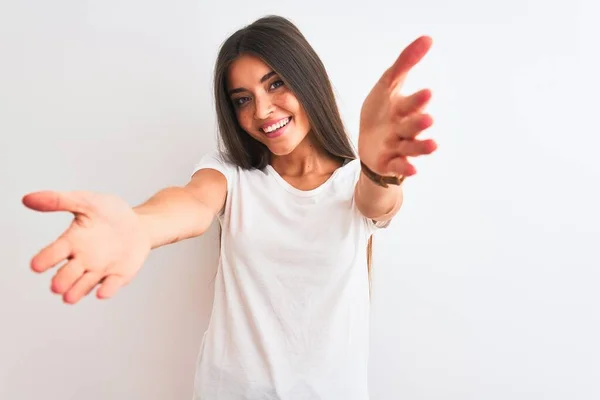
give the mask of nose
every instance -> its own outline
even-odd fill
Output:
[[[265,95],[261,96],[255,96],[255,119],[262,120],[267,119],[272,112],[274,107],[269,95]]]

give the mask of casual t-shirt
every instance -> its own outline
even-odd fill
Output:
[[[215,283],[214,303],[209,324],[202,341],[197,363],[194,400],[368,400],[369,290],[366,249],[368,237],[378,228],[384,226],[362,216],[354,203],[354,189],[360,174],[359,160],[352,160],[336,170],[326,182],[313,190],[299,190],[283,179],[270,165],[263,169],[245,170],[225,161],[216,151],[204,156],[194,169],[211,168],[219,171],[226,177],[228,190],[225,206],[218,216],[221,227],[220,258]]]

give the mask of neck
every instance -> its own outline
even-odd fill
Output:
[[[315,173],[319,174],[329,172],[338,168],[341,164],[341,160],[325,151],[309,133],[304,139],[291,153],[284,155],[277,155],[273,154],[271,158],[271,165],[280,175],[296,177]]]

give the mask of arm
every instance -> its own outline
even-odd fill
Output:
[[[360,212],[367,218],[377,221],[386,221],[392,219],[402,206],[403,200],[403,193],[402,186],[397,186],[391,185],[385,188],[376,184],[362,172],[361,173],[355,188],[355,201]]]
[[[382,76],[373,88],[363,103],[361,110],[358,147],[359,158],[370,174],[366,175],[363,168],[355,189],[355,199],[358,208],[365,217],[378,221],[389,221],[399,210],[403,202],[402,186],[391,184],[385,187],[379,185],[374,181],[387,180],[395,180],[399,184],[406,177],[416,174],[416,170],[408,158],[429,154],[436,150],[437,145],[432,139],[419,139],[420,133],[431,126],[433,122],[430,116],[422,112],[430,100],[431,92],[427,89],[419,91],[408,96],[402,96],[398,94],[409,71],[428,51],[431,45],[431,39],[424,36],[417,39],[404,49],[396,61]]]
[[[163,189],[154,195],[145,202],[133,208],[135,212],[139,217],[153,249],[168,244],[174,243],[189,238],[201,235],[207,231],[218,213],[224,206],[227,193],[227,182],[222,173],[212,169],[201,169],[195,173],[189,182],[184,187],[170,187]]]
[[[52,279],[52,291],[63,296],[64,301],[73,304],[89,293],[98,285],[97,298],[111,298],[119,289],[131,281],[143,265],[151,250],[157,247],[202,234],[208,229],[217,214],[223,207],[227,193],[227,185],[225,176],[213,169],[202,169],[196,172],[188,184],[183,187],[171,187],[161,190],[141,205],[133,207],[118,196],[84,191],[59,192],[55,191],[40,191],[27,194],[22,199],[24,205],[31,209],[44,212],[67,211],[73,213],[74,218],[71,224],[58,238],[38,252],[31,260],[31,268],[38,273],[62,264]]]

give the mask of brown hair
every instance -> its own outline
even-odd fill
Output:
[[[232,34],[221,46],[215,65],[214,82],[214,91],[221,151],[224,158],[245,169],[266,167],[270,160],[270,152],[267,147],[247,134],[238,123],[233,105],[227,92],[227,71],[232,62],[242,54],[250,54],[259,58],[273,69],[296,97],[306,112],[314,138],[328,153],[341,160],[352,160],[357,157],[342,121],[336,102],[332,86],[325,68],[315,51],[297,27],[287,19],[279,16],[264,16]],[[370,237],[367,249],[367,260],[370,279],[372,239]]]

